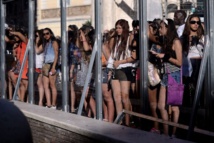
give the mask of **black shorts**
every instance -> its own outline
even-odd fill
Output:
[[[124,68],[118,69],[113,70],[112,76],[112,80],[127,81],[131,81],[133,77],[132,74],[131,69],[132,71],[132,67],[128,67]]]

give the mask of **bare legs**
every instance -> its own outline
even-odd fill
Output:
[[[123,108],[126,110],[130,110],[131,107],[130,106],[129,92],[130,86],[130,81],[126,81],[112,80],[112,84],[113,94],[115,102],[116,109],[117,115],[123,110]],[[125,115],[125,123],[128,127],[130,123],[130,117],[129,115]]]
[[[168,113],[165,107],[166,105],[166,87],[162,86],[160,88],[159,98],[158,105],[158,109],[160,110],[161,116],[163,120],[168,121]],[[163,126],[164,134],[168,136],[168,125],[164,124]]]
[[[114,109],[114,104],[112,96],[111,90],[108,91],[108,85],[103,83],[102,86],[102,91],[104,100],[103,105],[104,103],[103,107],[104,111],[104,119],[107,119],[107,121],[112,122],[113,122],[114,118],[114,113],[115,107]]]
[[[165,107],[166,106],[165,102],[166,104],[166,88],[163,86],[161,86],[160,91],[159,97],[158,108],[160,111],[162,119],[166,121],[169,121],[168,113]],[[172,106],[170,110],[172,110],[172,115],[173,113],[172,120],[173,122],[178,123],[179,115],[180,114],[179,107],[177,106]],[[164,131],[164,134],[168,136],[168,125],[164,124],[163,126],[164,128],[163,127]],[[176,127],[173,127],[172,135],[175,135],[176,129]]]
[[[153,117],[158,118],[157,111],[156,113],[157,109],[157,101],[158,103],[157,96],[157,88],[153,89],[148,88],[148,92],[150,105],[151,113]],[[158,130],[159,129],[159,125],[158,122],[154,122],[154,128]]]
[[[71,111],[72,113],[75,112],[75,108],[76,96],[74,89],[74,82],[72,82],[74,81],[70,82],[71,90]]]
[[[19,90],[20,92],[20,99],[23,103],[25,100],[25,98],[26,92],[28,88],[28,80],[26,79],[21,79]]]
[[[43,81],[45,93],[46,98],[47,102],[47,106],[49,107],[54,106],[56,106],[57,94],[56,83],[55,85],[56,79],[56,74],[54,75],[49,75],[49,77],[43,76]],[[51,93],[52,91],[52,102],[51,99]],[[49,87],[50,85],[50,89]],[[51,92],[50,91],[51,88]]]
[[[37,83],[39,94],[39,106],[43,106],[44,90],[44,87],[42,79],[42,74],[39,74],[37,81]]]
[[[9,96],[9,100],[12,100],[13,96],[12,98],[13,94],[13,87],[15,87],[17,80],[16,76],[15,75],[12,71],[9,71],[8,74],[8,88]]]

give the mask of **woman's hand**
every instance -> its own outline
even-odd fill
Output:
[[[80,31],[80,37],[84,43],[85,40],[86,42],[86,38],[84,33],[81,29]]]
[[[17,48],[19,44],[18,43],[14,43],[13,48],[14,49],[16,49]]]
[[[56,74],[56,70],[52,68],[49,73],[51,75],[55,75]]]
[[[157,58],[163,58],[165,55],[166,54],[158,53],[156,55]]]
[[[158,53],[154,51],[150,50],[150,52],[158,58],[163,58],[165,54],[161,53]]]
[[[113,64],[114,68],[116,68],[120,65],[120,61],[114,61]]]

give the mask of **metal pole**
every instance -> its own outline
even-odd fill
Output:
[[[139,0],[137,0],[137,18],[139,21]]]
[[[147,64],[148,58],[148,45],[147,28],[148,24],[147,23],[147,0],[139,0],[139,17],[140,21],[139,21],[140,26],[139,37],[139,47],[143,47],[141,48],[140,49],[140,53],[143,53],[141,54],[140,55],[140,93],[141,97],[140,102],[141,100],[141,105],[142,113],[144,114],[148,114],[149,109],[148,94],[148,62]]]
[[[196,89],[194,98],[194,102],[190,118],[189,128],[187,138],[190,139],[191,139],[194,129],[195,124],[196,114],[198,109],[198,105],[200,97],[200,96],[202,93],[202,88],[205,75],[207,62],[208,57],[210,48],[209,38],[210,37],[206,36],[206,42],[204,54],[202,59],[200,68],[199,73]]]
[[[96,40],[92,51],[92,52],[89,65],[88,71],[87,73],[85,82],[81,97],[81,98],[78,109],[77,115],[81,115],[85,99],[86,95],[86,92],[88,88],[89,80],[90,82],[91,73],[92,69],[96,54],[97,48],[97,42]]]
[[[31,39],[29,39],[26,50],[25,52],[23,61],[21,67],[18,77],[17,84],[16,82],[15,90],[13,96],[13,100],[16,100],[17,93],[19,88],[20,83],[22,74],[23,72],[24,65],[25,65],[28,54],[28,52],[30,48],[30,43],[34,41],[31,41]]]
[[[0,59],[1,63],[1,68],[0,72],[1,76],[0,75],[1,89],[1,98],[6,99],[5,88],[6,90],[5,71],[5,48],[6,50],[5,41],[5,4],[3,4],[3,0],[0,1],[1,15],[1,49],[0,47],[1,61]]]
[[[165,0],[165,18],[168,18],[168,9],[167,8],[168,4],[167,0]]]
[[[69,79],[67,75],[69,75],[68,72],[68,54],[67,41],[66,24],[66,2],[65,0],[61,0],[61,40],[62,38],[61,42],[62,56],[62,96],[63,100],[62,98],[63,111],[65,112],[69,112],[68,97],[68,85],[69,85],[68,83]]]
[[[35,4],[34,0],[30,0],[28,1],[29,6],[28,23],[29,24],[28,27],[29,31],[28,35],[31,42],[29,43],[29,47],[31,47],[31,50],[29,50],[29,63],[28,67],[29,65],[28,71],[29,75],[28,80],[29,80],[28,85],[29,90],[28,95],[28,100],[30,104],[34,104],[34,64],[35,58],[34,41],[33,43],[34,35],[34,4]]]
[[[101,88],[102,80],[102,74],[101,53],[101,49],[102,45],[101,40],[101,0],[96,0],[95,3],[95,21],[96,21],[95,23],[97,44],[97,49],[96,66],[96,90],[96,119],[102,120],[103,116],[102,111],[102,101],[103,103],[102,96],[102,86]]]
[[[213,48],[214,43],[214,39],[213,35],[214,29],[214,20],[213,22],[214,16],[214,1],[212,0],[206,0],[208,1],[203,1],[205,2],[204,5],[206,6],[205,9],[206,14],[203,15],[207,16],[205,18],[206,29],[207,33],[210,37],[210,45],[212,45],[212,47],[210,47],[210,51],[209,52],[211,56],[208,57],[208,69],[207,80],[206,84],[209,86],[205,86],[207,90],[206,99],[206,115],[205,120],[208,121],[206,125],[207,125],[208,129],[214,131],[214,121],[213,123],[214,117],[214,111],[213,113],[214,107],[214,102],[213,104],[214,98],[214,86],[213,88],[214,82],[214,69],[213,65],[214,57],[211,55],[214,55],[214,46]]]

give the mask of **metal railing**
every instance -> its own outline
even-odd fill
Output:
[[[120,123],[123,119],[126,113],[127,114],[133,116],[134,116],[144,119],[150,120],[156,122],[162,123],[165,124],[179,128],[186,130],[190,129],[189,128],[189,126],[173,122],[160,119],[150,116],[143,114],[138,113],[126,110],[121,110],[123,111],[119,113],[114,122],[116,124],[120,124]],[[194,132],[210,136],[214,137],[214,132],[212,132],[210,131],[197,128],[192,129],[194,130]]]

